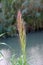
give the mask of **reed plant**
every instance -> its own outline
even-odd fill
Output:
[[[24,65],[26,61],[26,50],[25,52],[26,46],[26,40],[25,27],[24,22],[22,18],[22,15],[19,9],[17,17],[17,26],[19,34],[20,41],[21,45],[21,49],[24,61]]]
[[[26,60],[26,36],[24,23],[21,12],[19,9],[17,16],[17,26],[19,34],[20,43],[21,47],[21,51],[22,53],[20,57],[15,59],[15,56],[12,56],[11,63],[12,61],[12,65],[27,65]]]

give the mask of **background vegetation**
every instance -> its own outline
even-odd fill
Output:
[[[7,34],[13,36],[15,32],[16,34],[17,30],[16,23],[17,11],[20,9],[22,13],[22,16],[24,20],[26,23],[26,28],[29,32],[29,29],[35,31],[33,30],[37,30],[41,28],[42,30],[43,28],[43,0],[39,0],[41,1],[38,3],[33,0],[32,1],[30,0],[0,0],[0,33],[8,32],[7,33]]]

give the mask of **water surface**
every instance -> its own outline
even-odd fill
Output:
[[[27,35],[26,42],[27,40],[26,47],[27,59],[28,63],[31,65],[43,65],[43,31],[41,32],[36,32],[30,33]],[[0,39],[0,43],[1,42],[7,43],[10,47],[11,46],[15,54],[18,56],[20,55],[20,50],[21,52],[20,48],[20,44],[19,37],[11,37],[13,38]],[[7,64],[6,63],[6,65],[7,65]]]

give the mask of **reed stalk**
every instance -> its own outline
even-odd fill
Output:
[[[26,60],[26,36],[25,29],[24,20],[23,22],[21,11],[19,9],[17,17],[17,26],[19,34],[20,41],[21,45],[21,48],[24,59],[24,64]]]

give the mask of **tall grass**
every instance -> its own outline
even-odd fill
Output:
[[[27,65],[26,60],[26,36],[25,31],[24,20],[23,22],[21,11],[19,9],[17,16],[17,26],[19,34],[20,43],[21,47],[21,51],[22,53],[20,57],[19,58],[15,58],[15,54],[13,57],[12,55],[11,63],[12,61],[12,65]]]
[[[25,54],[26,43],[26,39],[25,28],[24,23],[22,17],[22,15],[20,11],[18,11],[17,20],[17,26],[19,34],[19,35],[21,46],[22,53]]]
[[[26,45],[26,38],[25,29],[24,22],[22,18],[22,15],[19,9],[17,17],[17,26],[19,34],[20,41],[21,45],[22,54],[24,58],[23,57],[24,60],[24,64],[26,60],[26,51],[25,53]]]

